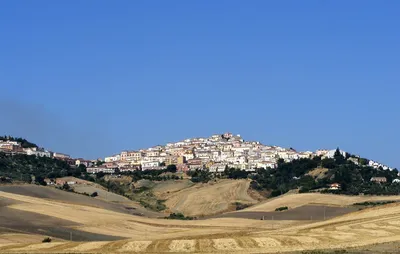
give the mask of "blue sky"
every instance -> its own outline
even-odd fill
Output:
[[[337,147],[400,168],[400,108],[398,102],[400,91],[400,29],[400,1],[2,1],[0,7],[0,104],[2,111],[0,133],[25,137],[49,149],[89,158],[101,157],[127,149],[137,149],[196,136],[206,136],[227,131],[240,134],[247,140],[258,140],[264,143],[305,150]]]

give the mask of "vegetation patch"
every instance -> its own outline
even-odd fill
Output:
[[[239,202],[235,202],[234,205],[235,205],[235,209],[238,210],[242,210],[251,206],[250,204],[244,204]]]
[[[357,206],[371,206],[371,207],[383,205],[394,203],[396,203],[396,201],[365,201],[367,202],[355,203],[352,205]]]
[[[53,240],[49,237],[47,237],[43,239],[42,242],[43,243],[49,243]]]
[[[184,216],[184,214],[180,213],[172,213],[167,217],[165,217],[165,219],[169,219],[182,220],[193,220],[197,218],[189,216]]]
[[[288,210],[288,207],[286,206],[282,207],[280,207],[275,209],[275,211],[283,211]]]
[[[155,211],[162,211],[166,209],[167,208],[165,204],[165,200],[151,199],[140,199],[139,202],[142,206],[148,209]]]

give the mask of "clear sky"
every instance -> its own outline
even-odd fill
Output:
[[[304,150],[337,147],[400,168],[400,14],[400,1],[170,1],[15,1],[9,0],[0,2],[0,104],[1,110],[0,133],[25,137],[49,149],[70,154],[77,157],[95,158],[113,154],[125,149],[136,149],[197,136],[206,136],[227,131],[242,135],[246,140],[258,140],[263,143]]]

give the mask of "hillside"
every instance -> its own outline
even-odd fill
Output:
[[[174,187],[167,191],[168,188],[160,192],[161,188],[155,189],[155,194],[161,199],[166,199],[165,203],[169,210],[174,213],[179,212],[187,216],[198,216],[215,214],[235,209],[235,202],[246,204],[255,204],[259,202],[248,195],[247,191],[249,187],[250,181],[246,180],[229,180],[225,179],[214,182],[193,185],[182,189],[176,188],[180,185],[172,185],[177,187]]]
[[[94,198],[78,194],[57,189],[53,187],[48,187],[26,184],[21,185],[0,185],[0,192],[4,192],[6,194],[13,194],[22,195],[28,197],[38,198],[46,200],[52,200],[70,204],[90,206],[126,214],[142,214],[148,217],[162,217],[162,214],[147,210],[135,202],[133,202],[121,196],[111,193],[103,194],[108,198]],[[94,188],[91,190],[97,190],[102,194],[104,190],[93,187],[87,186],[87,188]],[[107,197],[111,195],[111,198]]]
[[[52,223],[54,227],[71,228],[67,231],[53,232],[64,240],[57,238],[51,243],[40,243],[39,231],[29,233],[23,230],[16,233],[11,229],[7,232],[2,225],[0,235],[0,252],[16,253],[25,252],[29,253],[34,252],[57,253],[61,252],[76,253],[92,252],[103,253],[146,252],[165,253],[169,252],[180,253],[269,253],[323,249],[345,249],[363,246],[400,241],[400,226],[398,222],[400,211],[400,204],[392,204],[363,210],[328,220],[315,222],[309,221],[298,222],[294,221],[268,221],[237,219],[213,219],[193,221],[181,221],[150,219],[89,206],[79,205],[3,192],[0,191],[0,200],[2,200],[2,209],[9,209],[8,213],[1,212],[10,217],[12,213],[28,213],[34,221],[41,216],[47,218],[48,223]],[[89,242],[68,242],[69,232],[73,229],[74,235],[94,238]],[[13,227],[12,222],[16,223],[23,217],[13,216],[14,221],[9,220],[7,227]],[[116,240],[111,238],[121,237],[126,239]],[[310,200],[315,194],[307,194]],[[101,241],[94,239],[103,237]],[[44,230],[45,234],[52,233]]]
[[[387,200],[394,201],[400,201],[400,195],[390,196],[350,196],[329,194],[311,193],[304,193],[302,194],[291,194],[283,195],[277,198],[269,199],[261,203],[237,212],[259,211],[260,212],[276,211],[274,210],[279,207],[287,206],[291,209],[302,206],[307,205],[337,206],[342,207],[351,205],[355,203],[360,203],[368,201],[383,201]]]

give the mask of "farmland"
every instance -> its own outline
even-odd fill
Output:
[[[381,200],[383,197],[347,197],[318,194],[295,194],[283,196],[237,212],[241,217],[210,218],[201,220],[185,221],[167,220],[135,216],[115,204],[77,194],[64,192],[53,192],[44,197],[39,197],[39,190],[27,189],[25,194],[18,188],[19,195],[10,187],[2,187],[0,194],[1,207],[0,244],[0,252],[18,253],[23,252],[39,252],[54,253],[58,252],[81,253],[89,252],[116,253],[130,252],[221,253],[274,253],[278,251],[296,252],[300,253],[305,250],[364,248],[376,244],[385,244],[386,249],[400,241],[400,205],[396,203],[379,206],[358,211],[348,210],[345,215],[335,214],[337,208],[345,208],[354,203],[366,200]],[[317,207],[325,207],[328,219],[316,217],[312,220],[302,220],[300,215],[313,210],[320,214],[322,210]],[[250,213],[276,213],[274,220],[248,219]],[[289,204],[289,211],[275,212],[274,209],[284,204]],[[55,239],[49,244],[40,242],[47,234]],[[246,182],[238,182],[237,189]],[[72,231],[73,243],[69,238]],[[171,193],[180,193],[179,189]],[[194,188],[190,186],[184,189]],[[385,197],[393,199],[397,197]]]

